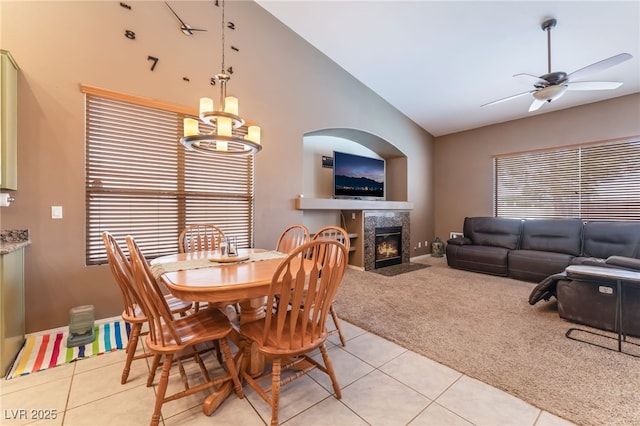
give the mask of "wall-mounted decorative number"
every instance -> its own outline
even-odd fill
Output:
[[[152,72],[155,68],[159,60],[157,57],[152,56],[148,56],[147,60],[153,61],[153,63],[150,69],[151,69]]]

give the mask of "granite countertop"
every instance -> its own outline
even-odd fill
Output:
[[[31,244],[29,237],[29,230],[27,229],[25,230],[0,230],[0,255],[4,255],[12,252],[22,248]]]

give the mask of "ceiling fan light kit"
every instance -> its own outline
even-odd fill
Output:
[[[547,73],[539,77],[528,73],[519,73],[513,77],[524,77],[533,80],[533,90],[513,95],[481,105],[483,107],[499,103],[530,94],[535,98],[529,108],[529,112],[535,111],[542,107],[545,103],[549,103],[558,99],[568,90],[610,90],[615,89],[622,85],[622,82],[597,81],[571,81],[582,78],[590,74],[604,70],[633,58],[629,53],[622,53],[592,64],[568,74],[561,71],[551,72],[551,29],[557,25],[557,20],[553,18],[543,20],[541,27],[547,34]]]
[[[557,99],[561,97],[567,89],[567,85],[552,85],[540,89],[534,92],[533,95],[534,99],[550,102]]]

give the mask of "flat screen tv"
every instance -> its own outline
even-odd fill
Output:
[[[385,200],[385,160],[334,151],[333,164],[333,184],[334,182],[333,195],[334,198],[343,198],[373,200]]]

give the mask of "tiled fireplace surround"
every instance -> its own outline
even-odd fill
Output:
[[[410,258],[410,227],[409,212],[391,211],[368,211],[363,211],[364,219],[364,233],[363,237],[364,249],[363,255],[364,259],[364,270],[371,270],[375,269],[375,232],[376,228],[397,226],[402,226],[402,263],[409,262]]]

